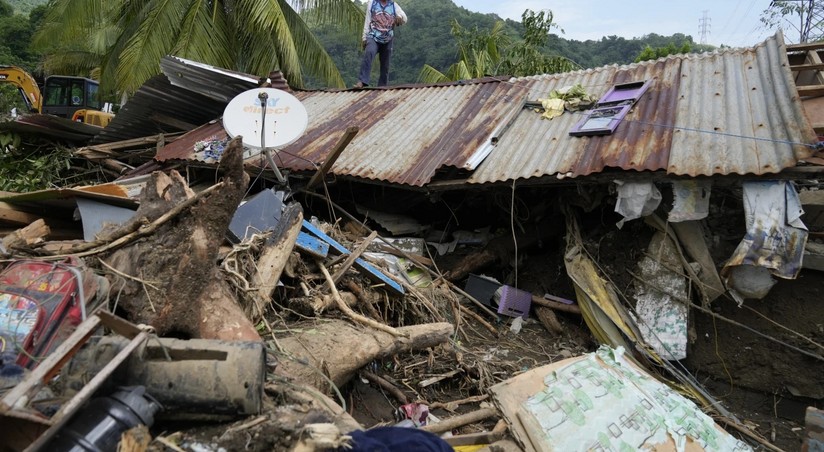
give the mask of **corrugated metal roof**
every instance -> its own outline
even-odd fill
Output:
[[[527,109],[522,110],[510,128],[501,136],[495,149],[470,177],[467,183],[486,183],[554,175],[573,177],[598,173],[608,168],[643,171],[665,170],[674,175],[759,174],[773,173],[790,166],[810,153],[809,145],[817,142],[817,138],[803,110],[789,69],[783,39],[780,33],[754,48],[730,50],[710,54],[673,56],[655,61],[625,66],[612,66],[570,73],[511,79],[509,83],[528,85],[530,100],[546,97],[552,90],[580,83],[591,94],[600,97],[614,84],[647,79],[655,80],[652,87],[639,101],[612,135],[596,137],[572,137],[567,133],[584,115],[567,113],[550,121],[541,119],[539,114]]]
[[[77,143],[86,143],[102,130],[100,127],[92,125],[76,122],[69,119],[47,114],[26,114],[9,121],[0,121],[0,131],[9,131],[21,133],[29,133],[42,136],[47,136],[68,142]]]
[[[228,137],[222,125],[222,121],[210,121],[210,122],[185,134],[178,139],[160,149],[155,156],[155,160],[162,162],[169,160],[190,160],[194,158],[194,146],[198,141],[213,140],[224,140]]]
[[[147,81],[129,100],[105,129],[92,140],[92,144],[105,143],[163,133],[177,132],[191,129],[218,118],[222,115],[226,103],[239,93],[259,86],[259,81],[256,77],[174,57],[168,56],[162,59],[160,64],[164,74],[156,76]],[[274,86],[286,88],[285,80],[276,72],[271,75]]]
[[[331,173],[421,187],[430,182],[438,171],[469,171],[475,168],[483,155],[490,151],[493,138],[521,108],[525,99],[525,87],[489,79],[474,83],[394,89],[364,90],[337,92],[300,92],[295,94],[306,107],[310,119],[307,131],[299,140],[278,153],[282,166],[294,170],[314,170],[313,162],[323,161],[347,127],[356,126],[361,130],[332,167]]]
[[[159,75],[148,80],[120,110],[106,128],[92,140],[91,144],[107,143],[163,133],[172,133],[201,125],[222,115],[222,104],[208,97],[171,84],[165,75]]]
[[[237,94],[261,85],[261,78],[251,75],[219,68],[179,57],[167,56],[162,59],[160,63],[161,69],[172,84],[203,95],[223,103],[229,103]],[[284,90],[289,89],[285,79],[278,70],[269,74],[271,87]]]
[[[278,153],[278,165],[293,171],[311,171],[327,156],[347,127],[356,126],[361,130],[332,167],[332,174],[421,187],[438,180],[455,179],[477,184],[551,176],[572,177],[591,175],[609,169],[667,172],[674,175],[768,174],[795,165],[798,159],[808,156],[817,138],[803,110],[789,67],[781,33],[755,47],[697,55],[679,55],[639,64],[605,67],[575,72],[500,80],[492,78],[461,83],[340,91],[310,91],[293,93],[303,102],[309,115],[309,126],[304,136]],[[583,117],[583,113],[568,113],[549,121],[523,104],[548,96],[553,89],[579,84],[598,98],[614,84],[650,79],[654,82],[611,136],[571,137],[568,131]],[[194,130],[160,152],[158,159],[192,159],[194,142],[220,132],[218,123]],[[176,96],[187,109],[194,109],[191,100]],[[213,100],[212,110],[222,110],[226,102]]]

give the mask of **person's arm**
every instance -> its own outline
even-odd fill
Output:
[[[398,26],[406,24],[408,19],[406,14],[402,9],[398,3],[396,1],[395,5],[396,19],[396,25]]]
[[[366,6],[365,20],[363,29],[362,38],[362,42],[366,41],[368,34],[370,30],[371,18],[372,0],[368,0]]]

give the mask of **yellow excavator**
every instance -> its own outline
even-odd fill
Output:
[[[11,83],[17,87],[30,113],[37,113],[48,114],[87,124],[105,127],[110,122],[114,115],[108,112],[101,111],[101,103],[99,95],[99,83],[92,79],[70,76],[50,76],[45,79],[42,92],[33,76],[21,68],[14,66],[0,66],[0,83]]]

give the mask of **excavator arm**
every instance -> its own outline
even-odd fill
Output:
[[[0,66],[0,83],[10,83],[17,86],[30,112],[40,112],[42,109],[42,95],[34,78],[27,71],[15,66]]]

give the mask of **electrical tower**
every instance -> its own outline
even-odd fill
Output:
[[[710,33],[710,22],[711,20],[708,13],[708,10],[704,10],[702,16],[699,20],[699,26],[700,44],[705,45],[707,44],[707,37]]]

